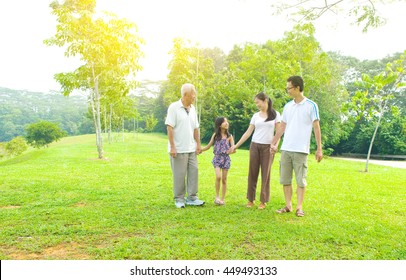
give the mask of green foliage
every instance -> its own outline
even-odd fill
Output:
[[[140,49],[140,45],[144,42],[137,34],[137,25],[124,19],[119,19],[116,15],[109,13],[98,15],[95,10],[96,0],[69,0],[59,4],[58,0],[51,3],[52,12],[57,18],[57,30],[55,36],[44,41],[47,45],[53,46],[66,47],[65,55],[79,57],[84,64],[74,71],[67,73],[57,73],[54,78],[62,85],[63,94],[68,95],[76,88],[90,93],[89,99],[95,126],[96,140],[99,158],[103,158],[103,153],[101,115],[101,98],[109,101],[109,105],[125,96],[136,84],[134,77],[136,72],[141,69],[139,60],[143,54]]]
[[[29,144],[36,148],[47,146],[51,143],[59,140],[63,137],[67,135],[66,132],[61,129],[58,124],[46,121],[39,121],[41,122],[31,124],[26,127],[26,135],[25,137],[28,143]]]
[[[155,118],[153,114],[149,114],[151,115],[147,115],[145,119],[146,127],[146,131],[151,132],[153,131],[158,122],[156,118]]]
[[[217,56],[216,61],[223,59],[224,68],[220,71],[215,71],[212,57],[204,57],[205,53],[188,44],[181,40],[176,40],[172,52],[173,58],[170,64],[170,71],[164,91],[164,103],[178,99],[180,86],[185,82],[194,82],[199,88],[197,107],[200,117],[202,139],[208,141],[213,131],[213,122],[217,116],[226,116],[230,121],[230,130],[238,140],[247,128],[253,113],[257,110],[253,101],[255,95],[264,90],[271,98],[275,109],[282,113],[283,106],[291,99],[285,92],[287,78],[292,75],[302,75],[306,83],[305,95],[314,100],[319,105],[321,117],[321,123],[324,146],[328,148],[339,142],[341,136],[344,132],[341,128],[341,105],[346,99],[346,94],[341,84],[341,77],[338,67],[328,55],[320,50],[319,44],[314,37],[314,26],[310,24],[296,26],[292,31],[286,33],[283,39],[275,41],[269,41],[264,44],[247,43],[242,46],[237,46],[226,56]]]
[[[377,1],[351,1],[347,0],[325,1],[320,0],[318,1],[277,1],[277,3],[272,5],[276,8],[277,13],[286,13],[291,18],[296,19],[300,22],[313,22],[324,15],[329,15],[336,14],[340,19],[348,15],[351,18],[353,18],[353,22],[358,25],[363,27],[363,32],[367,32],[371,28],[376,28],[386,23],[386,19],[382,17],[375,5]],[[396,1],[390,0],[385,1],[379,1],[384,3],[387,5]]]
[[[380,61],[371,61],[354,64],[351,72],[356,74],[346,81],[346,86],[350,94],[349,100],[343,107],[346,112],[347,120],[345,124],[351,126],[352,131],[348,137],[338,145],[337,152],[368,153],[368,147],[370,146],[372,153],[383,154],[405,154],[404,144],[406,140],[403,125],[406,121],[405,110],[405,96],[406,90],[404,86],[405,64],[405,54],[399,54]]]
[[[21,154],[27,150],[28,148],[28,146],[26,142],[23,137],[19,136],[14,138],[5,145],[5,149],[9,155],[13,156],[17,156]]]
[[[190,83],[194,84],[198,92],[197,99],[197,103],[201,100],[203,100],[205,96],[204,92],[207,84],[209,84],[215,72],[214,59],[216,59],[217,65],[221,65],[222,56],[218,49],[208,50],[210,49],[201,49],[194,45],[188,40],[181,38],[175,38],[173,47],[170,53],[172,56],[169,66],[170,71],[168,75],[168,79],[165,85],[164,101],[167,107],[172,102],[180,98],[180,89],[183,83]]]
[[[374,5],[371,2],[367,4],[369,5],[359,6],[355,7],[350,13],[350,15],[355,17],[356,19],[356,24],[359,25],[363,25],[363,32],[367,32],[371,27],[376,28],[385,24],[386,20],[386,19],[382,18],[377,12]]]
[[[240,150],[232,156],[232,164],[228,177],[228,189],[225,207],[215,206],[213,202],[215,195],[214,185],[215,175],[211,162],[213,155],[211,151],[199,155],[199,198],[207,201],[203,207],[187,207],[183,209],[176,209],[173,202],[172,176],[167,149],[167,137],[162,134],[125,134],[125,142],[112,143],[106,155],[110,160],[96,160],[97,154],[94,150],[94,135],[67,137],[45,149],[33,149],[16,158],[0,161],[0,259],[59,260],[299,260],[405,260],[406,246],[404,188],[406,174],[403,169],[372,165],[369,173],[359,172],[364,163],[328,158],[317,164],[313,154],[309,159],[308,190],[306,194],[304,208],[306,216],[298,219],[292,212],[280,216],[274,211],[284,205],[283,189],[279,184],[279,152],[272,166],[271,187],[271,200],[264,210],[246,208],[246,181],[248,169],[248,151]]]

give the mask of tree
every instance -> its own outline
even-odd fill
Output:
[[[205,57],[204,55],[214,53],[200,50],[195,46],[189,46],[181,41],[175,41],[168,80],[164,87],[166,105],[171,101],[179,98],[179,89],[182,82],[189,81],[195,81],[200,89],[198,93],[199,99],[197,106],[201,119],[200,123],[202,140],[207,142],[213,131],[213,124],[216,117],[225,115],[230,121],[232,134],[238,139],[246,129],[253,114],[257,109],[253,101],[254,96],[263,90],[270,96],[274,103],[274,107],[281,112],[284,104],[290,100],[289,96],[285,93],[286,79],[292,75],[302,75],[306,83],[306,96],[314,100],[319,104],[323,134],[323,142],[327,148],[338,142],[342,133],[340,120],[341,116],[340,106],[346,99],[344,88],[340,84],[341,76],[334,61],[322,50],[314,37],[314,25],[308,24],[295,26],[292,31],[286,33],[283,39],[276,41],[269,41],[264,44],[247,43],[240,46],[234,46],[233,50],[224,58],[222,64],[220,55]],[[224,65],[221,67],[213,67],[213,57],[217,60],[216,65]]]
[[[382,118],[387,110],[389,110],[388,101],[394,98],[394,93],[405,84],[402,80],[406,73],[405,62],[406,64],[406,50],[400,59],[388,64],[384,72],[380,73],[374,77],[364,74],[360,83],[365,89],[363,92],[357,92],[360,94],[365,96],[365,98],[361,99],[361,107],[363,102],[372,103],[369,111],[365,112],[372,118],[376,116],[378,119],[370,143],[367,156],[365,172],[368,172],[368,165],[374,141],[381,123]]]
[[[388,65],[402,58],[402,53],[397,53],[378,60],[367,60],[361,61],[352,57],[343,56],[337,53],[329,53],[335,62],[340,65],[340,72],[343,78],[343,83],[348,93],[348,100],[343,103],[342,112],[343,112],[342,123],[343,134],[338,145],[333,146],[336,154],[350,153],[367,154],[378,117],[376,103],[371,102],[371,93],[367,90],[366,86],[363,82],[363,76],[375,77],[385,72]],[[371,154],[401,155],[406,153],[405,146],[401,144],[406,142],[406,131],[403,124],[406,123],[405,113],[406,103],[405,88],[399,88],[392,91],[393,97],[388,98],[382,119],[371,149]]]
[[[46,121],[42,121],[35,123],[31,124],[26,127],[26,137],[27,143],[31,145],[36,148],[47,146],[51,143],[58,140],[63,137],[67,135],[66,132],[61,129],[58,124]]]
[[[291,32],[286,32],[284,38],[276,41],[269,41],[264,44],[256,44],[248,43],[243,46],[236,46],[227,58],[228,68],[224,73],[223,79],[215,82],[216,88],[212,94],[212,100],[216,99],[218,105],[211,104],[212,107],[227,107],[218,110],[230,118],[232,129],[236,128],[237,136],[244,132],[249,123],[251,115],[257,110],[253,103],[254,96],[261,91],[267,93],[273,101],[273,105],[278,111],[282,112],[283,107],[290,99],[285,90],[287,78],[292,75],[301,75],[305,82],[305,95],[319,104],[324,147],[329,148],[339,141],[342,133],[340,121],[341,117],[341,112],[340,108],[346,97],[344,89],[341,85],[341,76],[336,64],[326,53],[322,51],[314,35],[315,30],[312,24],[296,25]],[[208,112],[211,108],[205,108],[204,112]]]
[[[286,12],[295,17],[299,17],[299,23],[308,22],[312,22],[325,15],[334,14],[334,15],[341,14],[346,14],[356,19],[353,19],[357,25],[363,26],[363,32],[367,32],[368,28],[376,28],[386,23],[386,19],[379,15],[377,4],[381,3],[384,4],[389,4],[395,2],[394,0],[381,1],[373,0],[366,1],[334,0],[318,0],[314,1],[304,0],[297,0],[292,2],[287,3],[288,1],[279,2],[273,5],[279,13]]]
[[[146,131],[148,132],[152,132],[156,125],[157,125],[158,121],[154,116],[155,115],[151,114],[145,117],[146,127]]]
[[[218,50],[214,49],[211,51],[199,48],[197,44],[193,44],[188,40],[181,38],[175,38],[173,47],[169,54],[172,54],[172,58],[169,64],[169,72],[167,81],[163,85],[164,89],[163,96],[165,106],[168,106],[172,102],[180,98],[180,89],[183,83],[191,83],[195,85],[197,92],[196,101],[195,105],[198,113],[199,123],[206,120],[200,116],[204,115],[203,108],[206,103],[206,98],[210,95],[215,71],[214,60],[215,58],[217,66],[221,67],[221,55]]]
[[[118,19],[113,13],[97,16],[95,12],[96,0],[66,0],[61,4],[57,1],[51,2],[52,14],[56,15],[58,23],[56,35],[44,42],[48,45],[53,45],[61,47],[66,46],[65,56],[78,56],[84,64],[72,72],[55,74],[55,79],[61,84],[63,94],[67,96],[74,90],[83,90],[89,93],[89,99],[91,107],[96,135],[96,142],[99,160],[104,158],[101,123],[101,98],[108,96],[114,100],[117,96],[125,96],[136,84],[132,79],[141,67],[138,62],[142,54],[139,47],[144,41],[137,36],[137,28],[135,24],[123,19]]]

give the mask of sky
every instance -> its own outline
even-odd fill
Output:
[[[271,0],[103,0],[97,0],[97,9],[112,12],[121,17],[127,18],[137,24],[140,36],[147,42],[142,48],[146,56],[140,61],[144,70],[136,75],[138,80],[164,80],[168,72],[169,52],[175,37],[183,37],[202,47],[219,47],[227,53],[236,44],[243,44],[247,42],[258,43],[281,39],[286,31],[290,31],[295,23],[285,15],[275,15]],[[60,90],[60,86],[53,78],[55,73],[72,71],[80,65],[77,59],[64,57],[63,49],[54,46],[50,47],[43,44],[43,40],[52,37],[56,31],[56,21],[49,7],[52,0],[22,0],[16,1],[0,0],[0,86],[15,89],[47,92]],[[361,28],[350,24],[351,20],[342,13],[338,15],[328,13],[314,23],[316,30],[315,36],[324,51],[335,51],[362,59],[379,59],[397,52],[403,52],[406,48],[406,36],[402,35],[404,26],[404,13],[406,9],[406,1],[402,0],[391,4],[377,6],[381,15],[388,20],[384,26],[363,33]]]

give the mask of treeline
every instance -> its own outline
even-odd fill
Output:
[[[297,26],[280,40],[266,42],[262,44],[247,43],[243,45],[236,45],[229,54],[225,54],[219,49],[203,49],[183,39],[174,40],[168,78],[164,83],[156,102],[154,114],[158,120],[157,131],[165,132],[165,127],[163,122],[168,104],[179,99],[181,83],[193,82],[198,88],[197,106],[201,122],[201,134],[204,141],[208,141],[213,131],[213,124],[216,116],[226,116],[230,121],[230,130],[238,140],[247,128],[252,115],[256,110],[253,99],[256,94],[262,91],[268,94],[273,101],[275,109],[282,112],[283,107],[290,99],[285,90],[287,77],[300,74],[305,80],[305,95],[319,104],[324,148],[326,153],[367,153],[376,128],[372,149],[372,154],[406,154],[405,82],[405,53],[399,53],[381,60],[364,61],[334,53],[323,52],[314,36],[315,31],[312,24]]]
[[[59,93],[45,93],[11,89],[0,87],[0,142],[7,142],[18,136],[25,136],[27,126],[42,120],[55,123],[70,136],[94,133],[94,127],[93,120],[86,96],[80,95],[72,95],[66,97]],[[152,112],[156,102],[161,82],[144,82],[139,84],[138,89],[124,98],[111,102],[103,100],[101,110],[102,128],[104,133],[121,131],[130,132],[134,131],[141,132],[150,132],[154,130],[158,121],[154,116]]]
[[[92,122],[86,116],[87,109],[86,98],[78,96],[65,97],[59,93],[51,93],[47,94],[39,92],[32,92],[24,90],[17,90],[0,87],[0,142],[7,142],[17,136],[23,136],[25,133],[25,127],[30,124],[35,123],[41,120],[45,120],[59,124],[61,128],[70,135],[76,135],[90,133],[93,131]]]
[[[297,26],[280,40],[266,42],[262,44],[247,43],[242,45],[236,45],[227,55],[219,48],[202,48],[186,40],[178,38],[174,40],[167,80],[159,82],[144,81],[130,94],[118,93],[119,98],[102,98],[100,102],[101,108],[101,125],[104,132],[118,131],[167,132],[164,122],[168,105],[172,102],[180,98],[180,88],[183,83],[190,82],[196,85],[198,92],[196,104],[200,119],[202,141],[208,141],[213,131],[213,124],[216,117],[225,116],[229,119],[231,132],[238,141],[247,128],[252,115],[257,109],[253,101],[254,96],[260,92],[265,92],[272,99],[275,109],[282,113],[283,107],[290,99],[285,90],[287,77],[300,74],[305,80],[305,95],[319,104],[324,149],[326,154],[357,153],[366,154],[373,139],[372,154],[406,155],[405,78],[405,53],[398,53],[380,60],[371,60],[361,61],[357,59],[323,51],[314,36],[315,31],[312,24]],[[79,99],[75,96],[65,97],[61,94],[46,95],[42,94],[0,89],[0,141],[10,140],[14,136],[23,135],[23,126],[41,119],[58,122],[69,135],[81,134],[94,132],[92,113],[83,97]]]

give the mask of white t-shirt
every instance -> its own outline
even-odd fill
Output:
[[[276,118],[273,120],[265,122],[266,118],[261,117],[259,112],[258,112],[253,115],[250,122],[250,125],[254,125],[255,129],[251,141],[260,144],[271,144],[272,141],[274,136],[275,128],[275,124],[281,121],[281,117],[279,112],[276,112]]]
[[[194,137],[194,130],[199,128],[199,125],[195,108],[192,104],[189,112],[187,112],[180,99],[179,101],[172,103],[168,108],[167,116],[165,122],[166,125],[173,127],[174,138],[174,142],[177,153],[190,153],[196,151],[196,143]],[[170,152],[170,144],[168,141],[168,152]]]
[[[314,120],[320,120],[319,112],[318,107],[316,103],[306,98],[299,103],[295,103],[294,100],[291,101],[285,105],[282,115],[282,121],[286,124],[286,128],[284,134],[283,142],[280,150],[295,152],[299,152],[309,154],[310,150],[310,142],[313,124]]]

